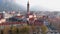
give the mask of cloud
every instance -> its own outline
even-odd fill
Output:
[[[30,2],[30,8],[32,8],[34,6],[39,7],[41,9],[40,7],[44,8],[45,10],[48,9],[50,11],[60,11],[60,0],[29,0],[29,4]],[[12,1],[17,4],[20,5],[24,5],[26,9],[27,5],[27,2],[28,0],[2,0],[5,2],[12,2]],[[36,5],[37,5],[38,6],[36,6]],[[34,9],[35,9],[35,8],[34,7]]]
[[[59,5],[60,1],[60,0],[29,0],[30,4],[30,8],[32,6],[38,5],[39,7],[43,6],[41,7],[47,8],[51,11],[60,11],[60,3]],[[18,5],[19,4],[23,4],[21,5],[27,6],[26,3],[27,5],[27,0],[17,0]]]

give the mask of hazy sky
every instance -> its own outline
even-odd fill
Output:
[[[60,0],[29,0],[30,4],[30,7],[34,6],[46,8],[51,11],[60,11]],[[18,0],[14,1],[19,5],[21,4],[25,6],[26,6],[28,0]]]

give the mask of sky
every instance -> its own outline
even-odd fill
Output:
[[[39,8],[42,7],[42,8],[45,8],[46,10],[49,10],[49,11],[60,11],[60,0],[29,0],[29,3],[30,3],[30,7],[36,6],[36,7],[39,7]],[[21,4],[21,5],[24,5],[26,7],[26,4],[27,4],[28,0],[15,0],[15,3],[17,3],[19,5]],[[46,9],[47,8],[47,9]]]
[[[29,0],[30,5],[30,9],[35,10],[48,11],[60,11],[60,0]],[[18,4],[16,5],[21,5],[25,6],[26,9],[28,0],[3,0],[4,1],[14,1],[14,3]],[[0,0],[0,4],[1,2],[2,0]]]

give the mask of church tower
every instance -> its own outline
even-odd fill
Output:
[[[30,9],[30,5],[28,0],[27,5],[27,13],[26,17],[29,18],[30,12],[29,7]]]
[[[27,7],[27,13],[29,13],[29,7],[30,9],[29,5],[29,1],[28,0]]]

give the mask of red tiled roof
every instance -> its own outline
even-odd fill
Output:
[[[17,22],[7,22],[3,23],[0,23],[0,25],[7,25],[18,24],[23,24],[25,23]]]
[[[39,22],[37,19],[34,23],[34,25],[38,25],[39,26],[43,25],[43,22]]]
[[[15,16],[18,18],[22,18],[24,16],[22,15],[20,16]]]

